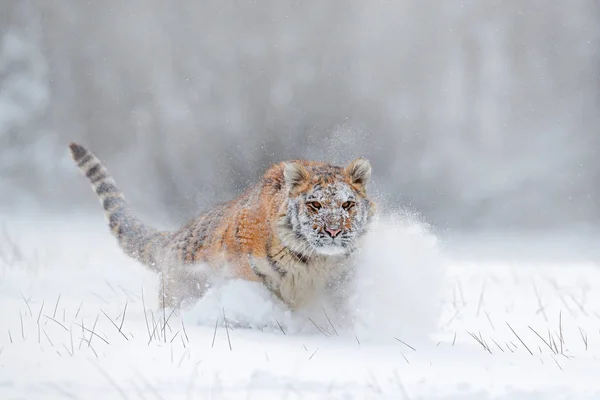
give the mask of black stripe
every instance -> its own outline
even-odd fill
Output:
[[[252,269],[253,273],[261,279],[266,283],[267,276],[264,274],[260,272],[253,266]]]
[[[267,251],[267,255],[270,257],[275,258],[282,254],[283,252],[287,250],[287,248],[286,247],[282,247],[282,249],[275,254],[271,255],[269,254],[270,252],[271,251]],[[270,248],[268,249],[270,250]]]
[[[266,280],[267,276],[258,270],[258,268],[254,262],[253,257],[251,254],[248,254],[247,259],[252,271],[255,274],[264,281]]]
[[[91,183],[95,185],[97,183],[109,177],[108,176],[106,173],[101,173],[92,179],[90,179]]]
[[[103,199],[103,208],[107,211],[114,211],[118,208],[123,204],[123,200],[121,198],[117,197],[108,197]]]
[[[85,156],[88,152],[84,147],[75,143],[70,143],[69,147],[72,153],[73,158],[77,161],[78,160]]]
[[[115,185],[111,183],[103,182],[96,187],[96,193],[99,195],[107,194],[108,193],[119,193],[119,192]]]
[[[93,157],[91,154],[87,153],[83,158],[78,160],[78,166],[81,167],[85,164],[93,159]]]
[[[277,263],[271,256],[267,255],[267,260],[271,268],[282,278],[286,276],[287,272],[287,271],[281,268],[277,265]]]
[[[302,254],[288,249],[290,254],[297,260],[305,264],[307,264],[309,260],[308,257]]]
[[[101,168],[100,164],[95,164],[95,165],[88,169],[86,173],[86,176],[90,179],[91,179],[98,173]]]
[[[236,225],[235,234],[234,233],[235,237],[234,235],[237,244],[240,245],[241,245],[241,242],[239,236],[240,226],[239,221]]]

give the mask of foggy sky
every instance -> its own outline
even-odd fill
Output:
[[[207,1],[111,0],[92,2],[73,0],[5,0],[0,3],[0,204],[7,209],[32,206],[56,210],[98,206],[85,181],[68,158],[66,144],[74,139],[89,147],[105,162],[133,207],[158,223],[180,223],[217,202],[229,199],[258,177],[270,163],[292,158],[308,158],[344,163],[363,155],[373,162],[373,191],[392,204],[408,204],[440,228],[465,229],[565,228],[600,224],[600,162],[596,154],[600,148],[600,13],[596,0],[456,1],[277,1],[217,0]]]

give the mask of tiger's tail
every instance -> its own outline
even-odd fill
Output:
[[[114,180],[98,158],[86,148],[76,143],[70,143],[69,147],[74,161],[89,180],[103,207],[111,232],[117,239],[120,246],[127,255],[137,260],[152,270],[158,272],[160,271],[159,258],[160,251],[166,244],[171,237],[170,233],[159,231],[146,225],[134,216],[126,202],[123,194],[117,187]]]

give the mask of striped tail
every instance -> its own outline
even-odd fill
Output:
[[[84,147],[72,142],[69,146],[74,161],[90,181],[103,207],[111,231],[118,241],[120,246],[127,255],[135,259],[155,271],[160,271],[159,258],[160,249],[165,247],[166,242],[170,239],[171,233],[161,232],[147,226],[134,216],[128,206],[121,191],[117,187],[113,179],[97,157]]]

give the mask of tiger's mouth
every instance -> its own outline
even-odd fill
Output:
[[[316,252],[322,255],[341,255],[350,252],[350,248],[352,247],[352,239],[348,237],[347,232],[344,232],[340,229],[329,229],[333,231],[333,235],[327,228],[322,231],[316,232],[317,236],[317,241],[313,245]]]

